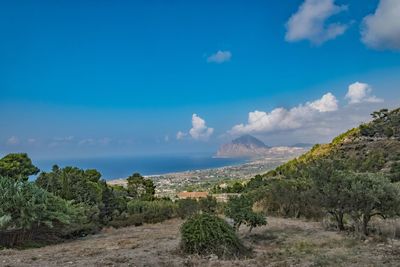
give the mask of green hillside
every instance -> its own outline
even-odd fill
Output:
[[[385,109],[372,113],[373,120],[369,123],[363,124],[340,135],[335,138],[328,144],[316,145],[308,152],[299,157],[284,164],[264,175],[266,177],[283,176],[289,178],[295,178],[302,175],[305,169],[317,162],[324,159],[329,159],[340,163],[336,168],[360,172],[381,172],[387,175],[394,181],[400,181],[400,107],[391,111]]]

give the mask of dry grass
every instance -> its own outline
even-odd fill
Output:
[[[361,241],[345,235],[323,229],[320,223],[278,218],[268,218],[269,225],[254,229],[251,234],[247,234],[247,229],[243,228],[240,235],[246,245],[253,248],[253,254],[252,258],[237,260],[223,261],[212,255],[206,257],[182,255],[178,250],[179,242],[179,228],[182,222],[181,220],[172,220],[158,224],[116,229],[105,229],[102,233],[79,240],[67,243],[40,248],[20,251],[16,250],[6,250],[0,251],[0,266],[122,266],[399,266],[400,258],[400,241],[383,242],[374,240]]]

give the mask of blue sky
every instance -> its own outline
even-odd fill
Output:
[[[252,133],[270,145],[283,145],[301,142],[326,142],[335,135],[368,119],[370,111],[382,107],[395,107],[400,105],[400,24],[394,15],[400,15],[400,7],[397,0],[345,0],[230,1],[204,1],[3,1],[0,6],[0,153],[26,151],[35,157],[86,157],[104,155],[148,154],[213,151],[221,143],[243,133]],[[354,85],[353,98],[347,96],[350,85]],[[322,98],[329,92],[334,98]]]

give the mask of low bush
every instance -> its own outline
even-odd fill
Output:
[[[116,228],[120,228],[130,226],[139,226],[143,225],[144,221],[144,215],[142,214],[133,214],[125,217],[116,219],[110,222],[109,221],[109,226]]]
[[[199,206],[199,210],[201,210],[203,212],[212,213],[216,213],[218,205],[217,202],[216,198],[209,196],[207,198],[203,198],[199,200],[198,204]]]
[[[237,236],[233,228],[229,224],[219,217],[205,213],[201,214],[198,214],[188,219],[181,227],[181,248],[184,253],[205,255],[214,254],[222,258],[226,258],[239,257],[245,255],[249,251],[242,243]]]
[[[166,200],[146,201],[137,200],[133,200],[128,203],[127,207],[128,209],[128,214],[133,215],[140,214],[143,218],[143,222],[148,223],[156,223],[164,221],[171,218],[175,217],[175,213],[176,205],[171,201]]]
[[[184,219],[189,217],[199,212],[199,203],[194,199],[181,199],[176,202],[177,204],[177,214],[180,218]]]

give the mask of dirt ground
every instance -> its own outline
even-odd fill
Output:
[[[244,227],[241,231],[240,236],[246,245],[253,249],[253,257],[246,259],[226,261],[220,260],[214,255],[206,257],[181,255],[178,249],[179,243],[179,227],[183,221],[176,219],[158,224],[148,225],[118,229],[104,229],[101,233],[81,239],[65,243],[35,249],[19,250],[8,249],[0,251],[0,266],[128,266],[400,266],[400,241],[381,241],[371,240],[363,241],[350,237],[345,234],[323,230],[320,223],[278,218],[268,218],[268,225],[254,229],[250,235]]]

